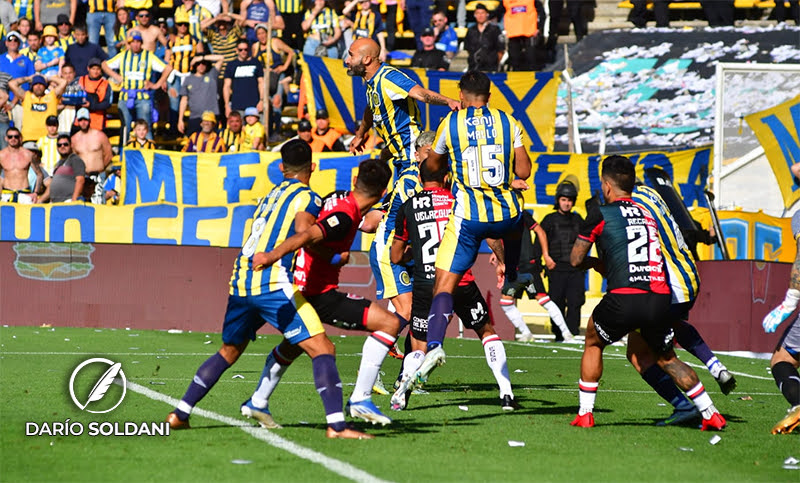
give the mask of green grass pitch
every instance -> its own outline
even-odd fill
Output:
[[[791,457],[800,459],[799,434],[773,436],[768,431],[788,408],[767,370],[768,361],[726,356],[720,358],[738,376],[739,388],[724,397],[704,367],[696,370],[729,424],[723,432],[709,433],[686,427],[656,427],[652,424],[671,412],[626,362],[623,347],[606,348],[605,372],[598,392],[595,429],[569,427],[577,408],[577,381],[582,347],[547,343],[524,344],[505,342],[512,382],[521,410],[509,413],[501,411],[494,379],[486,365],[480,341],[468,339],[447,340],[447,364],[433,373],[427,394],[414,395],[406,412],[389,411],[389,396],[373,395],[374,401],[395,421],[386,428],[355,424],[377,437],[369,441],[328,441],[324,436],[324,412],[313,385],[310,360],[303,356],[292,365],[271,401],[272,414],[285,428],[271,431],[254,427],[239,415],[239,406],[254,390],[267,353],[279,340],[277,336],[260,336],[199,405],[211,418],[195,412],[190,431],[172,431],[169,436],[75,436],[26,436],[26,422],[81,422],[87,429],[90,422],[160,422],[173,407],[167,398],[181,398],[197,367],[220,346],[220,334],[191,333],[173,334],[161,331],[27,327],[0,327],[0,482],[128,482],[401,481],[405,482],[452,481],[619,481],[666,482],[799,481],[800,472],[784,462]],[[129,382],[133,382],[120,406],[107,414],[93,414],[77,409],[69,394],[69,376],[82,361],[100,356],[120,363]],[[352,391],[364,336],[333,337],[346,398]],[[399,361],[386,359],[383,381],[390,388],[399,367]],[[698,362],[682,350],[679,357],[697,367]],[[120,394],[121,387],[111,386],[107,398]],[[709,442],[716,433],[722,438],[716,445]],[[522,442],[524,446],[510,446],[509,441]]]

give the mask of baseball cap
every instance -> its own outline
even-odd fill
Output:
[[[21,42],[25,39],[23,39],[21,34],[17,31],[12,31],[10,32],[9,32],[6,38],[6,40],[7,40],[13,37],[17,39],[17,40]]]
[[[143,41],[143,38],[141,34],[138,30],[134,30],[129,34],[129,38],[130,40],[134,40]]]
[[[434,31],[432,28],[428,27],[422,31],[422,32],[420,36],[435,36]]]
[[[71,23],[68,15],[62,13],[57,16],[57,18],[56,23],[60,25],[65,23],[71,25]]]
[[[251,116],[255,116],[258,117],[259,115],[258,111],[256,107],[249,107],[245,109],[245,114],[244,112],[245,117]]]
[[[76,120],[80,120],[84,119],[89,120],[90,118],[90,114],[88,109],[84,107],[85,108],[80,108],[77,112],[76,116]]]
[[[37,142],[33,141],[27,141],[22,144],[22,148],[26,149],[30,151],[35,151],[40,152],[41,150]]]
[[[314,116],[318,119],[328,119],[329,115],[327,110],[323,108],[321,108],[316,111],[316,116]]]
[[[59,122],[58,117],[54,115],[51,115],[47,117],[45,122],[46,126],[58,126]]]
[[[94,57],[90,59],[87,65],[87,67],[97,66],[101,66],[102,65],[102,61],[98,58],[96,57]]]
[[[298,124],[297,132],[306,131],[311,131],[312,129],[311,123],[307,120],[306,119],[302,119]]]
[[[201,117],[201,121],[209,121],[215,123],[217,122],[216,117],[214,113],[210,111],[204,111]]]
[[[41,84],[47,86],[48,84],[44,76],[40,75],[34,75],[31,81],[31,85]]]
[[[260,24],[256,25],[255,30],[262,29],[266,31],[268,31],[268,25],[265,23],[258,23]]]

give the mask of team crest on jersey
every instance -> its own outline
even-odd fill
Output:
[[[408,273],[404,271],[400,275],[400,282],[404,285],[408,286],[411,282],[410,277]]]
[[[373,106],[375,106],[379,105],[380,101],[380,97],[378,93],[379,92],[373,92],[372,95],[372,102]]]

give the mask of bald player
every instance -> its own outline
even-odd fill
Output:
[[[377,225],[376,234],[369,253],[371,269],[376,279],[376,291],[377,299],[389,299],[399,315],[407,319],[411,316],[412,285],[410,276],[405,266],[392,263],[390,254],[395,225],[395,218],[402,204],[411,196],[421,189],[414,153],[414,144],[421,131],[420,112],[417,101],[446,106],[453,110],[460,109],[460,102],[424,88],[397,69],[380,61],[380,46],[373,39],[361,38],[352,43],[345,61],[348,75],[363,77],[366,83],[367,106],[360,125],[350,146],[350,153],[361,152],[365,147],[367,134],[372,127],[385,142],[394,167],[395,177],[393,185],[385,200],[385,210],[374,210],[365,216],[365,225],[372,226]]]
[[[5,134],[7,147],[0,151],[0,168],[2,168],[2,202],[16,202],[28,204],[36,202],[36,193],[43,182],[43,175],[39,163],[35,163],[33,153],[22,147],[21,132],[15,127],[10,127]],[[36,187],[32,192],[29,181],[28,172],[32,165],[37,176]]]

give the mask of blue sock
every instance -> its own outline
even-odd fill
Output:
[[[209,358],[200,366],[181,401],[175,411],[180,420],[184,420],[188,419],[190,413],[193,408],[210,390],[215,384],[223,373],[231,366],[218,351]]]
[[[342,385],[338,371],[335,362],[335,357],[331,354],[323,354],[312,359],[313,373],[316,388],[322,400],[328,425],[336,431],[341,431],[345,429],[345,421],[342,406],[343,396]]]
[[[705,364],[715,357],[713,353],[700,335],[696,328],[686,321],[682,320],[674,326],[676,340],[681,346]]]
[[[399,322],[399,327],[397,333],[398,338],[400,334],[403,330],[409,323],[410,322],[403,317],[396,313],[395,312],[395,316],[398,318]]]
[[[654,365],[643,372],[641,376],[655,391],[661,397],[668,402],[677,410],[691,410],[694,406],[677,387],[672,380],[669,375],[664,372],[658,365]]]
[[[443,292],[434,296],[428,320],[427,349],[429,350],[442,345],[449,320],[453,310],[453,298],[451,294]]]

